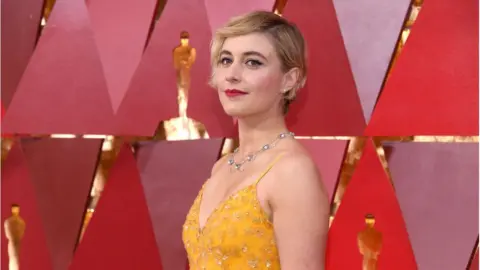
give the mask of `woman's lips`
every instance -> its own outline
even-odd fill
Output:
[[[225,94],[229,97],[234,97],[243,95],[247,95],[249,93],[236,89],[227,89],[226,91],[225,89]]]

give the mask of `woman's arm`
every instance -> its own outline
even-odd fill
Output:
[[[270,197],[270,203],[273,213],[273,221],[282,270],[321,270],[325,268],[325,255],[327,238],[329,226],[329,213],[330,209],[328,195],[325,189],[315,164],[308,156],[301,154],[285,156],[277,165],[276,177]]]

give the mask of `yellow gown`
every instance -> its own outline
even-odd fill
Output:
[[[202,229],[199,224],[199,209],[204,187],[200,191],[187,216],[183,229],[183,242],[186,249],[191,270],[235,270],[258,269],[280,269],[280,262],[274,234],[273,225],[259,203],[257,196],[257,184],[268,172],[276,162],[277,158],[260,176],[254,183],[236,192],[220,203],[208,218]]]

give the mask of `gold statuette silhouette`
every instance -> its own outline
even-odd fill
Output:
[[[9,266],[9,270],[19,270],[20,259],[19,261],[20,253],[21,241],[24,235],[25,230],[26,226],[25,222],[20,215],[20,206],[15,204],[11,205],[11,216],[5,220],[4,225],[5,234],[7,238],[8,242],[8,250]]]
[[[188,102],[188,95],[190,87],[190,71],[192,66],[195,62],[196,58],[196,49],[189,45],[189,33],[186,31],[182,31],[180,35],[180,44],[173,50],[174,66],[177,76],[177,85],[179,93],[178,92],[179,113],[180,117],[186,117],[186,109]]]
[[[361,231],[357,235],[358,246],[359,250],[363,257],[362,270],[378,270],[378,258],[380,254],[382,246],[383,238],[382,233],[374,228],[375,222],[375,217],[370,214],[366,214],[365,219],[366,227]]]
[[[209,138],[204,126],[204,125],[192,119],[187,116],[187,110],[189,98],[189,92],[191,85],[191,69],[196,59],[196,49],[189,44],[190,37],[188,31],[182,31],[180,34],[180,44],[173,49],[173,59],[174,67],[177,77],[177,89],[178,93],[177,97],[178,105],[178,117],[170,119],[161,123],[159,128],[156,133],[155,137],[166,137],[167,140],[183,140],[205,138]]]

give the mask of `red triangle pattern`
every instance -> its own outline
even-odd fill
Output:
[[[167,2],[159,21],[157,22],[141,62],[133,77],[130,87],[118,111],[117,120],[117,134],[124,135],[149,136],[153,135],[160,121],[170,119],[178,116],[176,74],[174,68],[172,50],[179,45],[181,31],[188,31],[190,35],[190,45],[196,49],[196,60],[191,69],[191,87],[189,95],[188,115],[193,119],[199,121],[205,125],[210,137],[223,137],[233,135],[233,124],[231,118],[225,114],[218,99],[217,93],[213,90],[208,88],[207,83],[209,76],[210,65],[209,54],[209,45],[211,32],[203,0],[176,0]]]
[[[121,150],[114,165],[111,169],[109,180],[98,203],[97,207],[81,241],[69,270],[102,270],[109,269],[122,270],[143,269],[147,270],[151,269],[162,270],[161,262],[156,243],[155,237],[138,171],[135,160],[129,145],[124,145]]]
[[[298,92],[298,100],[292,103],[291,109],[287,116],[287,121],[290,129],[298,136],[357,136],[363,134],[365,125],[362,109],[339,26],[332,0],[305,0],[303,1],[288,1],[283,14],[286,18],[295,22],[305,37],[308,47],[308,59],[316,59],[308,63],[309,75],[305,87]]]
[[[26,139],[22,141],[22,146],[31,176],[33,186],[38,203],[38,209],[44,225],[48,248],[52,255],[53,269],[66,269],[70,263],[76,246],[83,221],[84,214],[95,171],[98,158],[103,140],[87,139],[60,139],[42,138],[40,139]]]
[[[84,0],[72,0],[70,1],[59,1],[55,4],[48,23],[43,30],[42,35],[27,67],[5,117],[3,127],[6,132],[24,134],[112,134],[109,124],[113,118],[113,113],[102,68],[90,23]]]
[[[27,0],[23,1],[9,0],[2,0],[1,5],[1,63],[1,67],[9,67],[1,69],[1,98],[4,105],[8,107],[17,89],[19,83],[32,54],[34,50],[39,32],[38,33],[44,0]]]
[[[3,223],[10,216],[12,203],[20,205],[20,216],[24,219],[26,227],[24,233],[24,237],[21,241],[20,262],[20,269],[50,270],[55,268],[52,267],[51,256],[47,248],[46,237],[42,220],[39,211],[35,192],[31,182],[28,168],[22,151],[19,143],[16,143],[10,151],[6,161],[2,164],[1,179],[1,218],[2,222],[1,231],[1,261],[0,265],[1,269],[9,269],[8,265],[9,261],[8,256],[8,242],[6,237]]]
[[[159,251],[162,257],[163,270],[176,270],[185,268],[186,255],[184,246],[181,237],[183,224],[190,208],[202,185],[210,177],[211,169],[219,157],[223,143],[223,139],[213,139],[211,140],[199,140],[168,142],[168,141],[147,143],[141,145],[137,153],[137,159],[148,207],[153,224]],[[186,171],[186,164],[195,164],[191,166]]]
[[[104,72],[114,111],[118,108],[129,86],[132,77],[142,57],[157,2],[154,0],[96,0],[88,3],[88,8],[101,60],[104,68]],[[120,25],[121,31],[117,31]]]
[[[326,269],[336,270],[341,269],[362,269],[362,256],[357,245],[357,234],[365,228],[365,214],[373,214],[376,219],[375,228],[383,234],[383,240],[381,252],[378,261],[378,269],[418,269],[406,229],[404,220],[392,186],[377,155],[373,141],[368,141],[366,147],[343,197],[340,206],[331,226],[329,233]]]
[[[362,106],[365,118],[369,120],[374,107],[392,58],[392,53],[395,49],[398,39],[399,33],[403,26],[404,20],[412,0],[381,1],[359,0],[333,0],[335,7],[337,16],[354,76]]]
[[[425,1],[405,46],[397,61],[387,82],[366,131],[369,136],[446,135],[471,136],[478,136],[479,132],[478,104],[479,98],[478,92],[479,86],[478,37],[479,2],[475,0],[467,0],[459,2],[444,0]]]

